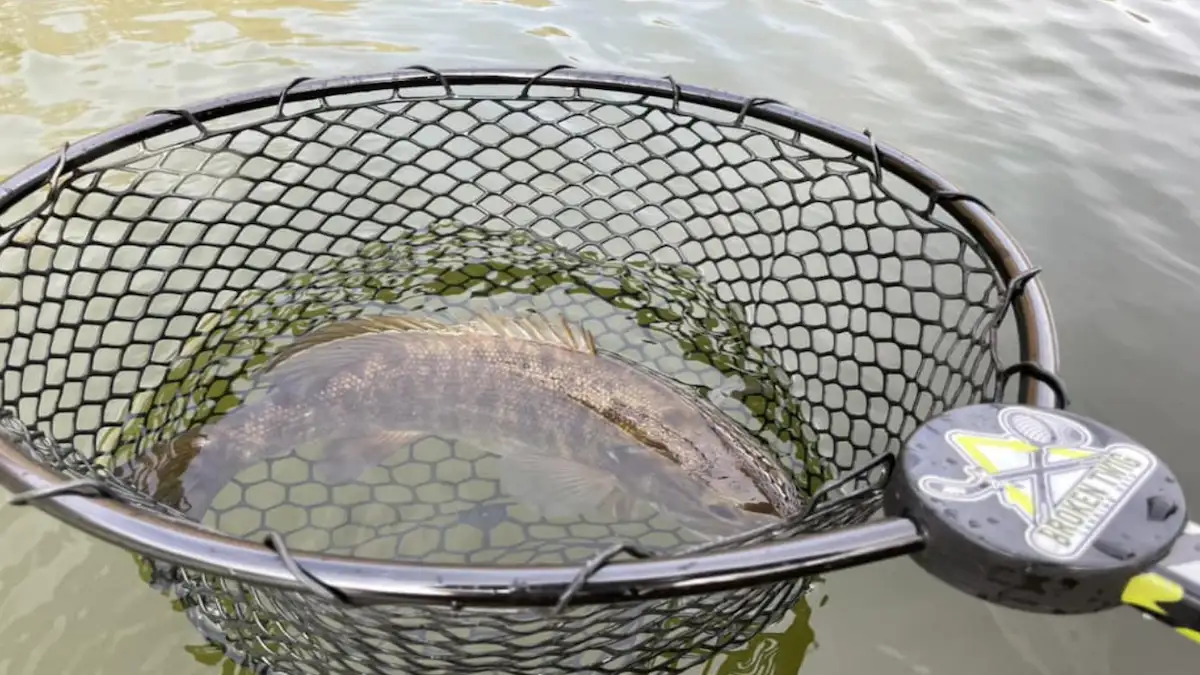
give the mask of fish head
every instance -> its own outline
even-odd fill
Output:
[[[706,508],[706,515],[719,521],[731,527],[731,532],[739,532],[772,522],[779,522],[773,506],[766,502],[750,502],[743,500],[731,499],[719,490],[713,489],[701,498]]]
[[[631,478],[638,486],[638,491],[661,509],[691,529],[707,536],[725,537],[735,535],[779,520],[763,512],[768,509],[747,508],[746,500],[737,498],[725,490],[708,482],[696,479],[695,474],[660,454],[646,455],[640,450],[624,449],[620,461],[625,469],[632,472]]]
[[[663,433],[666,438],[665,444],[679,463],[709,488],[704,491],[710,513],[719,518],[740,521],[744,526],[748,519],[758,520],[748,513],[777,518],[781,516],[773,502],[760,486],[758,472],[754,471],[753,453],[760,452],[744,434],[737,434],[726,428],[726,424],[714,424],[693,409],[682,406],[663,412]]]
[[[689,528],[710,537],[725,537],[737,535],[767,524],[778,523],[779,519],[763,513],[746,510],[737,501],[732,500],[720,491],[706,486],[697,494],[693,491],[690,496],[694,508],[673,508],[679,505],[665,495],[670,493],[670,488],[665,488],[658,493],[659,503],[667,506],[667,510]]]
[[[736,513],[727,517],[745,520],[750,517],[746,514],[756,514],[778,518],[780,514],[774,504],[749,475],[736,462],[723,462],[711,467],[709,482],[713,492],[720,497],[720,502],[715,497],[708,511],[720,516],[729,508],[735,509]]]

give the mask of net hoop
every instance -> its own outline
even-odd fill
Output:
[[[1046,294],[1028,257],[990,211],[910,156],[872,138],[778,102],[657,79],[559,66],[547,69],[431,69],[415,67],[394,72],[327,79],[300,78],[284,86],[255,90],[154,114],[82,140],[19,171],[0,186],[0,214],[67,171],[142,140],[229,115],[342,94],[439,86],[452,95],[454,86],[525,85],[523,96],[539,86],[577,87],[653,97],[671,102],[701,105],[788,128],[847,150],[923,191],[930,199],[930,209],[941,207],[978,242],[1005,283],[1022,281],[1012,299],[1020,362],[1002,374],[1019,376],[1018,401],[1043,406],[1055,405],[1055,385],[1037,373],[1055,373],[1058,363],[1056,336]],[[260,544],[232,537],[190,522],[153,517],[104,494],[95,494],[30,459],[13,444],[14,434],[0,433],[0,484],[15,493],[41,492],[44,498],[26,500],[57,519],[109,543],[166,562],[273,588],[310,592],[323,589],[357,605],[401,602],[461,605],[554,606],[579,575],[579,566],[500,567],[386,562],[323,554],[278,552]],[[919,534],[905,520],[851,527],[835,532],[714,554],[610,563],[595,572],[575,594],[570,604],[612,603],[698,594],[739,588],[859,564],[920,546]]]

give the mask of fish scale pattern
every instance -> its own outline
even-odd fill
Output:
[[[559,313],[591,330],[601,347],[695,387],[761,437],[809,493],[880,455],[895,451],[921,420],[949,407],[988,398],[996,379],[997,319],[1006,286],[970,234],[900,178],[883,176],[874,161],[754,114],[752,102],[739,111],[606,86],[554,87],[523,79],[479,84],[438,75],[427,81],[278,99],[278,105],[232,106],[221,115],[173,111],[173,126],[57,172],[51,184],[0,212],[0,427],[14,445],[64,476],[96,478],[149,519],[202,512],[207,525],[238,536],[283,535],[290,548],[366,557],[485,564],[580,563],[617,538],[670,554],[693,536],[661,515],[632,523],[550,519],[503,501],[486,453],[448,441],[423,438],[345,486],[315,482],[307,450],[252,467],[197,506],[167,483],[141,484],[128,469],[154,444],[251,395],[253,375],[273,349],[328,320],[397,309],[462,316],[503,309]],[[244,665],[275,674],[675,672],[747,641],[801,600],[807,580],[612,606],[570,606],[557,618],[529,610],[394,604],[345,608],[315,595],[260,587],[162,562],[145,561],[150,582],[169,590],[203,634]],[[775,539],[862,523],[878,506],[876,490],[832,494]],[[154,476],[166,476],[170,458],[158,458]]]

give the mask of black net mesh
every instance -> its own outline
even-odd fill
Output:
[[[421,439],[344,485],[330,487],[314,479],[307,450],[246,468],[218,493],[184,499],[166,478],[170,458],[146,458],[150,445],[234,406],[271,351],[332,319],[397,310],[467,317],[487,311],[532,310],[569,317],[594,333],[600,346],[693,386],[777,451],[808,495],[881,454],[893,452],[921,420],[946,408],[988,398],[996,379],[995,325],[1006,284],[965,231],[917,190],[845,150],[744,114],[640,94],[526,85],[524,79],[508,85],[390,86],[253,108],[202,122],[183,113],[175,130],[125,144],[86,166],[67,166],[50,186],[0,214],[0,389],[7,433],[31,456],[69,477],[98,479],[148,517],[188,515],[226,533],[256,539],[275,531],[294,549],[390,560],[521,564],[582,562],[619,538],[662,552],[700,541],[668,517],[648,512],[637,523],[545,516],[499,494],[492,458],[477,448],[435,438]],[[679,598],[605,606],[575,606],[554,617],[528,609],[395,605],[344,608],[317,595],[266,588],[155,562],[152,582],[170,589],[202,632],[240,661],[281,673],[662,672],[684,668],[753,636],[797,603],[807,586],[803,580]],[[877,495],[866,476],[772,538],[860,523],[875,510]]]

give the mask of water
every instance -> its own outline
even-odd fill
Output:
[[[445,66],[572,63],[581,66],[674,76],[682,81],[777,98],[874,134],[913,154],[992,204],[1045,273],[1064,349],[1063,367],[1078,409],[1122,428],[1160,452],[1200,500],[1200,461],[1190,451],[1199,367],[1190,340],[1200,322],[1197,209],[1200,195],[1191,186],[1200,149],[1199,11],[1183,2],[878,0],[714,2],[706,1],[524,0],[485,2],[193,0],[177,2],[2,0],[0,21],[0,173],[9,173],[68,141],[152,110],[304,76],[378,71],[414,63]],[[998,612],[951,591],[905,560],[832,575],[802,611],[725,672],[816,673],[1070,675],[1081,673],[1194,673],[1195,647],[1127,610],[1081,619],[1041,619]],[[138,578],[130,556],[59,525],[36,511],[0,507],[0,673],[216,673],[193,628]]]

